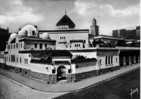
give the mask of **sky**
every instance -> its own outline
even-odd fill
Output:
[[[127,29],[134,28],[138,25],[140,24],[140,16],[139,12],[140,6],[140,1],[138,0],[0,0],[0,26],[3,27],[7,27],[9,28],[11,32],[16,32],[20,28],[27,24],[35,24],[37,25],[39,29],[54,29],[56,28],[56,24],[59,20],[65,13],[65,9],[66,11],[68,16],[75,22],[76,26],[76,28],[81,29],[86,29],[90,27],[92,19],[95,18],[97,19],[97,24],[99,25],[100,29],[100,34],[109,35],[111,35],[112,31],[112,30],[116,29],[127,28]]]

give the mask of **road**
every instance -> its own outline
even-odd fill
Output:
[[[133,89],[135,91],[135,89],[139,89],[137,90],[139,91],[140,87],[140,71],[138,68],[137,70],[131,71],[130,72],[120,76],[118,78],[107,81],[97,85],[97,86],[94,85],[84,89],[77,91],[72,92],[58,97],[54,99],[140,99],[140,92],[139,92],[135,92],[134,94],[133,93],[131,98],[131,89]]]
[[[0,99],[50,99],[54,97],[60,96],[61,95],[65,93],[54,93],[44,92],[32,89],[32,88],[25,86],[24,85],[17,82],[13,80],[7,78],[7,77],[0,75]]]
[[[121,70],[116,71],[108,73],[109,74],[102,75],[98,77],[94,77],[81,81],[77,83],[61,84],[56,84],[49,86],[41,84],[40,85],[37,83],[38,88],[40,87],[40,90],[36,90],[37,87],[31,87],[30,86],[35,83],[33,83],[26,79],[22,79],[20,80],[24,83],[28,82],[28,84],[31,85],[27,87],[25,84],[22,84],[6,77],[4,76],[0,76],[0,99],[48,99],[61,96],[64,96],[64,94],[67,94],[67,96],[70,96],[66,93],[75,92],[81,92],[81,90],[84,90],[88,88],[91,88],[91,86],[99,84],[100,81],[107,80],[108,78],[108,80],[114,77],[118,77],[116,76],[119,75],[119,74],[127,72],[133,69],[139,68],[139,65],[135,66],[131,66],[127,68],[125,68]],[[19,76],[15,75],[13,77],[17,78]],[[41,90],[45,90],[43,91],[39,91]],[[67,98],[62,98],[65,99]]]

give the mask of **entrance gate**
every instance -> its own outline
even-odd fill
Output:
[[[66,67],[64,66],[59,66],[57,70],[57,81],[64,80],[66,80]]]

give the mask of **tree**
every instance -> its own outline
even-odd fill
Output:
[[[5,50],[6,46],[6,42],[7,42],[10,35],[9,30],[7,29],[0,28],[0,51],[1,51]]]

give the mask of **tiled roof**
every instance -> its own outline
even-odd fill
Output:
[[[75,28],[75,25],[73,21],[66,15],[65,15],[57,22],[56,26],[68,25],[70,29],[71,28]]]
[[[85,42],[85,40],[70,40],[70,42]]]
[[[72,55],[69,51],[65,50],[46,50],[40,51],[42,50],[38,51],[40,50],[30,50],[26,51],[20,51],[20,53],[32,53],[30,54],[34,57],[40,58],[41,57],[47,57],[52,56],[50,57],[55,56],[53,57],[58,56],[68,56],[72,57]]]
[[[100,38],[110,39],[119,40],[123,40],[123,38],[116,37],[105,35],[100,35],[93,37],[97,39],[98,38]]]
[[[56,40],[48,39],[44,39],[33,37],[23,37],[25,38],[21,38],[20,41],[37,41],[50,42],[56,42]]]

